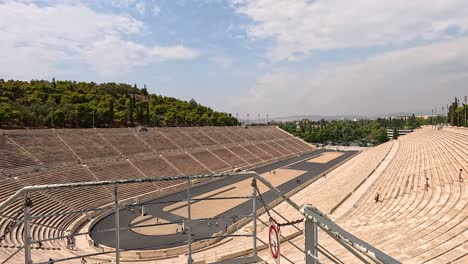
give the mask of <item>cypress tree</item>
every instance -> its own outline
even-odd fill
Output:
[[[399,131],[396,126],[395,128],[394,126],[393,133],[393,139],[397,139],[399,136]]]
[[[150,101],[146,102],[146,125],[149,126],[150,126],[150,111],[149,106],[149,102]]]
[[[129,115],[130,123],[130,127],[134,127],[134,108],[135,98],[135,94],[133,94],[133,98],[130,99],[130,104]]]
[[[112,127],[114,116],[114,99],[111,99],[109,103],[109,123],[111,127]]]

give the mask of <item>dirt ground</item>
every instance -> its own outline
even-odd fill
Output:
[[[176,233],[176,230],[181,231],[182,226],[178,224],[168,224],[166,225],[146,227],[140,227],[132,228],[132,231],[144,235],[167,235]],[[131,222],[131,226],[151,225],[158,224],[169,223],[165,220],[160,218],[158,219],[150,215],[140,216],[136,218]]]
[[[193,201],[191,205],[191,210],[192,218],[208,218],[216,216],[230,209],[243,203],[250,199],[228,199],[226,200],[213,200]],[[219,197],[250,196],[252,192],[251,179],[248,179],[229,185],[223,187],[201,195],[192,198]],[[276,187],[299,176],[307,171],[288,169],[276,169],[274,174],[272,170],[261,175]],[[132,231],[144,235],[167,235],[176,233],[176,230],[181,230],[182,226],[179,224],[169,224],[165,225],[148,227],[132,228]],[[136,217],[131,223],[131,226],[159,224],[168,222],[163,219],[154,217],[150,215]],[[164,207],[164,211],[184,217],[187,217],[187,206],[186,202],[179,202],[174,204]],[[263,193],[269,189],[258,181],[258,186],[261,193]]]
[[[191,204],[192,216],[194,218],[200,218],[213,217],[222,213],[229,209],[239,205],[248,199],[229,199],[227,200],[207,200],[195,202]],[[247,179],[237,183],[200,195],[193,198],[216,197],[248,196],[252,193],[251,179]],[[305,173],[305,171],[286,169],[276,169],[276,174],[269,172],[262,174],[262,176],[275,186],[278,186]],[[187,208],[185,202],[178,202],[180,203],[173,204],[164,208],[164,210],[183,217],[187,217]],[[259,182],[258,186],[261,193],[266,191],[268,188]]]
[[[317,157],[308,160],[308,162],[317,163],[327,163],[343,155],[345,153],[343,152],[327,152],[323,153]]]

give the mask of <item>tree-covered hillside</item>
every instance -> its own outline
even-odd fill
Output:
[[[305,141],[313,143],[327,143],[348,145],[352,142],[356,142],[360,145],[366,145],[369,143],[379,144],[388,140],[387,135],[387,129],[378,122],[377,121],[363,120],[356,121],[346,120],[338,120],[328,121],[323,120],[319,121],[302,121],[297,124],[293,122],[280,125],[281,128],[291,133],[304,139]]]
[[[456,96],[453,102],[449,105],[447,105],[446,110],[448,110],[446,122],[453,126],[463,126],[468,127],[467,116],[468,104],[466,104],[467,100],[467,96],[465,96],[465,103],[462,103]],[[437,123],[441,123],[443,122],[439,122]],[[436,111],[437,113],[437,108]]]
[[[305,141],[313,143],[327,143],[348,145],[354,143],[365,146],[369,143],[376,145],[388,141],[387,129],[414,129],[421,126],[426,121],[413,115],[412,116],[403,118],[379,118],[375,120],[359,120],[355,121],[349,120],[339,120],[325,121],[327,120],[313,121],[305,120],[298,122],[285,123],[280,125],[281,128],[291,133],[304,139]]]
[[[194,99],[188,102],[173,98],[148,93],[146,87],[141,89],[127,84],[107,83],[98,84],[93,82],[56,81],[34,80],[29,82],[12,80],[6,81],[0,79],[0,127],[56,127],[60,128],[71,127],[131,127],[139,125],[158,126],[191,126],[224,125],[229,126],[238,124],[238,120],[229,113],[215,112],[211,108],[198,104]]]

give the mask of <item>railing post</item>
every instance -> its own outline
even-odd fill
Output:
[[[25,259],[25,263],[28,264],[32,264],[31,249],[31,244],[30,223],[30,202],[28,198],[28,192],[26,192],[24,196],[24,203],[23,207],[24,213],[24,239]]]
[[[316,264],[318,259],[317,249],[318,247],[318,233],[317,224],[312,220],[308,218],[305,218],[304,226],[305,244],[305,263],[308,264]]]
[[[252,244],[253,252],[253,261],[256,261],[257,259],[257,222],[256,211],[257,207],[256,202],[257,198],[256,195],[256,191],[257,185],[256,187],[257,182],[255,178],[252,178],[252,194],[253,206],[252,213],[253,233],[253,242],[252,240],[253,246]]]
[[[120,262],[120,229],[119,204],[119,200],[118,185],[114,185],[114,201],[115,221],[115,241],[116,239],[115,245],[116,263],[119,264]]]
[[[187,220],[187,228],[188,240],[187,238],[188,244],[188,264],[192,264],[192,256],[191,237],[191,181],[190,177],[188,177],[187,194],[187,211],[188,209],[187,215],[188,213]]]

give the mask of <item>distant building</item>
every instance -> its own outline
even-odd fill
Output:
[[[430,115],[419,115],[415,117],[426,119],[425,120],[430,118],[432,116]]]

